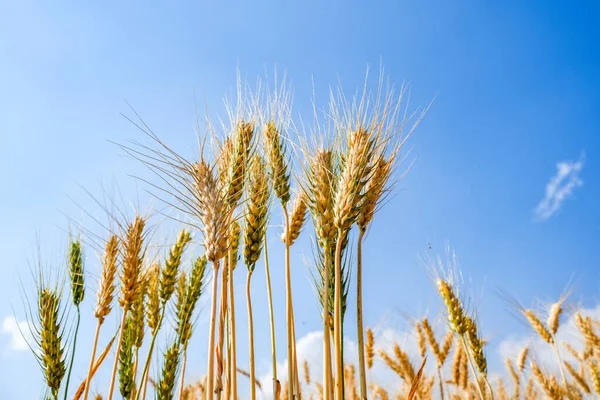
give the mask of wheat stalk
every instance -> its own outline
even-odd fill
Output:
[[[124,335],[126,322],[127,317],[133,303],[139,294],[140,289],[139,284],[141,269],[141,263],[144,253],[144,241],[146,221],[141,216],[136,216],[134,220],[126,226],[125,237],[120,240],[124,243],[122,261],[122,268],[120,276],[121,280],[121,294],[119,301],[123,311],[117,345],[116,354],[120,354],[120,350]],[[108,395],[108,400],[112,400],[119,358],[115,357]]]
[[[97,298],[97,303],[94,314],[97,319],[97,323],[92,350],[90,364],[86,381],[83,399],[88,400],[89,392],[92,376],[92,372],[95,360],[97,345],[101,327],[106,317],[111,312],[113,299],[115,290],[115,277],[117,272],[119,248],[119,241],[117,235],[112,235],[106,243],[102,264],[102,269]]]

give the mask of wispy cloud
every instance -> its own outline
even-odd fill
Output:
[[[557,164],[557,172],[546,185],[545,196],[537,206],[534,211],[534,220],[538,221],[542,221],[547,219],[554,215],[560,208],[565,200],[570,197],[575,189],[583,185],[583,181],[579,178],[584,165],[584,160],[582,155],[578,161],[562,161]]]
[[[27,321],[19,321],[14,317],[10,317],[5,317],[0,328],[0,333],[9,336],[8,348],[15,351],[23,351],[28,349],[27,341],[23,335],[29,335],[29,329]]]

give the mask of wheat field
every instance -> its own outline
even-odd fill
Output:
[[[84,264],[86,229],[69,237],[68,267],[54,275],[38,274],[36,293],[27,293],[32,350],[40,365],[48,399],[213,399],[262,398],[262,388],[271,384],[274,399],[514,399],[579,399],[600,397],[600,321],[578,311],[567,294],[543,310],[515,305],[515,311],[530,325],[532,335],[543,341],[555,364],[542,364],[526,345],[515,359],[505,359],[506,371],[488,371],[486,333],[451,267],[435,258],[429,267],[443,310],[443,330],[434,329],[426,316],[413,316],[418,357],[399,343],[381,347],[376,330],[363,324],[363,276],[369,274],[368,259],[363,260],[363,246],[378,247],[366,234],[413,161],[406,145],[428,108],[411,110],[404,89],[387,88],[382,82],[349,98],[340,90],[332,92],[330,101],[310,129],[292,118],[291,97],[284,84],[274,91],[240,89],[222,130],[207,124],[195,159],[184,158],[141,122],[135,122],[148,144],[120,144],[120,149],[154,173],[160,184],[148,184],[163,211],[182,226],[167,251],[155,252],[153,210],[139,211],[134,215],[106,210],[109,223],[101,242],[100,271],[89,271]],[[322,374],[312,375],[309,364],[298,356],[291,268],[304,262],[291,256],[299,235],[310,235],[314,243],[310,265],[320,312],[313,317],[322,322]],[[281,212],[285,221],[279,234],[284,254],[285,282],[270,282],[267,234],[273,212]],[[252,277],[257,267],[266,273],[270,324],[264,327],[253,324]],[[254,336],[269,335],[271,346],[272,380],[260,381],[257,376]],[[187,352],[199,312],[209,315],[206,360]],[[95,337],[79,336],[83,297],[94,297]],[[285,321],[275,321],[271,285],[285,285]],[[356,327],[357,363],[344,358],[344,325]],[[83,382],[73,379],[73,359],[80,346],[90,349]],[[570,343],[556,339],[568,313],[574,320],[579,331],[577,341]],[[397,384],[393,390],[380,383],[372,371],[375,362],[384,364],[396,377]],[[108,318],[117,321],[119,329],[108,344],[98,340]],[[97,392],[91,388],[99,369],[109,371],[110,380]],[[285,354],[276,354],[275,324],[285,324],[285,336],[276,339],[285,344]],[[185,382],[187,365],[201,365],[206,374]],[[248,342],[249,360],[241,360],[236,351],[239,341]],[[170,344],[164,349],[156,340],[160,332],[169,332]],[[244,296],[236,296],[233,279],[245,281]],[[189,264],[185,260],[192,247],[204,254]],[[247,318],[248,331],[236,330],[236,318]],[[347,306],[356,310],[356,319],[345,318]],[[202,297],[211,305],[205,311],[196,306]],[[92,275],[100,278],[95,289],[88,282]],[[279,359],[289,360],[284,371],[279,368]]]

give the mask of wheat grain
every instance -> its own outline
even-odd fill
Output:
[[[101,324],[107,315],[109,314],[112,308],[112,302],[115,290],[115,278],[117,270],[117,266],[119,250],[119,241],[117,235],[112,235],[106,244],[104,255],[102,262],[102,270],[98,292],[97,304],[95,311],[95,316]]]
[[[549,344],[554,344],[554,337],[548,329],[538,317],[532,310],[522,310],[522,312],[525,317],[529,322],[532,327],[538,334],[541,338]]]
[[[280,200],[284,208],[290,199],[290,174],[288,171],[288,162],[285,155],[286,150],[278,128],[273,121],[269,121],[266,126],[264,131],[265,145],[269,160],[270,173],[276,195]]]
[[[373,331],[371,329],[367,329],[367,336],[366,349],[365,349],[367,365],[369,370],[372,368],[373,364],[375,351],[374,348],[375,343]]]
[[[60,306],[61,299],[59,291],[45,288],[39,290],[38,295],[39,336],[38,341],[40,353],[37,356],[40,361],[46,383],[51,392],[54,399],[58,399],[57,398],[61,383],[65,375],[66,371],[64,356],[64,350],[63,337],[61,325]]]
[[[525,368],[526,364],[526,362],[529,352],[529,347],[525,346],[520,352],[517,359],[517,364],[520,371],[523,372]]]
[[[160,378],[156,386],[156,395],[158,400],[172,400],[174,396],[175,385],[180,357],[180,352],[179,345],[175,342],[165,352]]]
[[[69,272],[72,294],[72,300],[74,305],[77,306],[83,301],[85,292],[84,272],[83,253],[80,240],[72,240],[70,244],[68,258]]]
[[[584,376],[583,376],[575,370],[575,369],[569,362],[565,361],[564,364],[566,368],[573,377],[577,383],[583,390],[586,394],[590,394],[591,392],[590,388],[586,381]]]
[[[451,329],[460,336],[463,336],[466,332],[467,327],[466,324],[466,315],[464,309],[460,300],[449,283],[443,280],[439,279],[437,283],[438,290],[446,305],[448,314],[447,316]]]
[[[299,235],[305,222],[307,206],[306,200],[306,196],[303,192],[298,195],[293,204],[292,209],[290,225],[289,230],[288,241],[289,239],[288,245],[291,246],[295,242]],[[286,242],[286,235],[284,232],[282,235],[282,241]],[[288,230],[286,228],[286,233]]]

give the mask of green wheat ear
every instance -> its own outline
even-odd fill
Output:
[[[64,355],[64,348],[61,325],[62,319],[60,315],[60,293],[56,290],[45,288],[38,291],[38,311],[40,323],[38,343],[40,347],[40,354],[38,355],[43,371],[46,382],[52,394],[52,398],[57,399],[59,390],[66,371]]]
[[[126,399],[130,396],[133,390],[134,384],[133,369],[134,365],[133,354],[133,349],[136,332],[135,333],[136,325],[132,317],[127,318],[119,355],[119,387],[121,395]]]
[[[170,400],[174,399],[175,383],[178,372],[178,370],[180,355],[179,345],[176,340],[165,352],[164,357],[163,366],[160,379],[157,384],[156,389],[157,394],[156,395],[158,400]]]
[[[84,300],[84,277],[83,254],[80,240],[72,240],[70,244],[68,258],[72,295],[73,302],[77,307]]]

